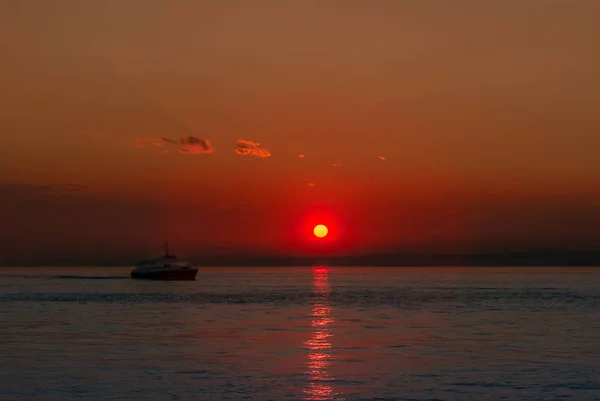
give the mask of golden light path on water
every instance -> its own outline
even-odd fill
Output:
[[[307,373],[311,379],[304,391],[305,395],[305,400],[318,401],[329,400],[333,400],[333,388],[330,383],[333,379],[329,376],[328,369],[331,364],[331,344],[330,339],[332,335],[331,326],[333,320],[330,316],[328,274],[328,267],[313,267],[313,284],[314,294],[312,300],[312,318],[311,327],[313,332],[311,338],[304,343],[308,349],[308,368]]]

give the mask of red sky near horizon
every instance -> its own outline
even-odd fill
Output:
[[[533,1],[507,2],[338,1],[324,2],[68,1],[52,2],[5,2],[0,5],[0,75],[4,95],[0,100],[0,133],[5,151],[0,162],[1,263],[59,258],[135,257],[159,252],[165,237],[185,256],[230,252],[279,254],[356,253],[419,249],[451,251],[543,247],[586,247],[599,245],[600,201],[599,177],[600,105],[598,1]],[[330,235],[317,243],[311,229],[318,223],[328,224]]]

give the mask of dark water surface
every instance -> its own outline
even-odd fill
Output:
[[[128,279],[129,268],[0,268],[0,400],[482,400],[600,400],[600,268],[201,268],[196,282],[149,282]]]

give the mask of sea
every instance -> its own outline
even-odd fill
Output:
[[[182,282],[130,280],[128,267],[0,267],[0,400],[342,400],[582,400],[600,400],[600,268],[562,267],[313,267],[200,268],[196,281]]]

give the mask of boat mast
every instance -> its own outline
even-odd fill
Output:
[[[165,242],[165,256],[169,256],[168,242]]]

